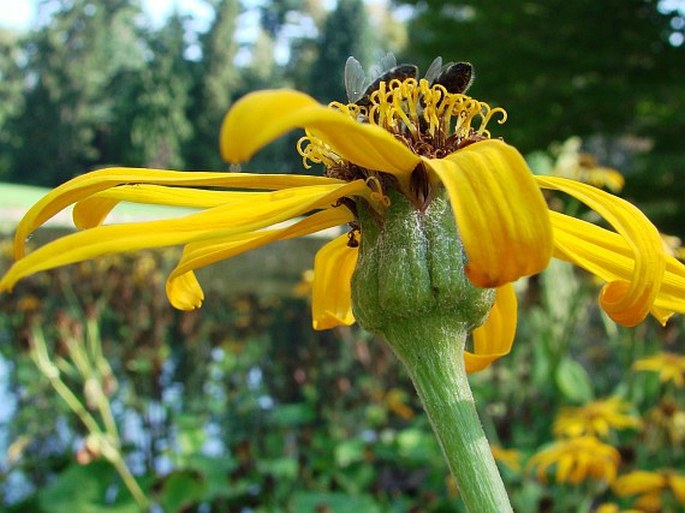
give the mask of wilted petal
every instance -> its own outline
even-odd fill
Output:
[[[240,162],[248,160],[260,149],[277,138],[296,128],[307,128],[326,143],[342,158],[362,167],[407,176],[415,167],[420,160],[417,156],[388,132],[377,126],[358,122],[344,113],[322,105],[306,94],[296,91],[283,89],[253,92],[240,99],[227,114],[221,127],[220,144],[222,157],[229,162]]]
[[[443,159],[428,159],[424,161],[435,173],[447,189],[468,260],[466,270],[471,281],[479,287],[492,288],[514,281],[521,277],[539,272],[547,266],[552,250],[552,237],[547,206],[523,158],[516,149],[498,140],[486,140],[463,148]]]
[[[180,310],[192,310],[201,306],[204,296],[198,282],[188,277],[194,275],[193,271],[197,269],[257,248],[277,240],[283,240],[302,236],[346,223],[353,219],[352,214],[346,208],[335,208],[314,214],[288,227],[275,230],[267,230],[236,235],[228,238],[213,239],[187,244],[184,248],[182,256],[179,262],[167,279],[166,288],[167,295],[172,305]]]
[[[357,263],[358,250],[347,245],[349,237],[345,234],[340,236],[323,246],[316,254],[314,270],[314,278],[312,292],[312,305],[313,329],[318,330],[329,329],[341,325],[350,325],[355,322],[351,305],[351,278]]]
[[[465,364],[467,373],[477,372],[486,368],[495,360],[509,353],[513,344],[517,323],[517,300],[514,289],[510,283],[497,288],[495,303],[485,323],[473,331],[474,353],[465,351]]]
[[[275,190],[313,185],[339,184],[344,182],[330,178],[300,175],[277,175],[236,173],[202,172],[197,171],[187,172],[132,168],[106,168],[81,175],[55,188],[35,204],[26,214],[17,227],[14,247],[16,260],[24,255],[25,240],[35,229],[66,207],[101,191],[124,184],[146,184],[185,186],[217,186],[241,188]]]

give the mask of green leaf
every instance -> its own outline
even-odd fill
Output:
[[[306,404],[294,403],[296,404],[291,404],[279,405],[273,409],[270,415],[269,420],[272,425],[280,427],[294,427],[302,425],[312,421],[314,419],[315,415],[312,407]]]
[[[591,401],[594,396],[592,384],[590,377],[584,368],[577,362],[570,358],[563,358],[557,369],[555,378],[558,388],[567,399],[581,404]]]
[[[41,490],[38,495],[41,511],[48,513],[138,513],[139,509],[126,490],[122,489],[120,499],[113,504],[106,502],[107,491],[113,481],[118,479],[113,468],[107,463],[103,461],[98,461],[87,465],[72,465],[63,472],[49,485]]]
[[[182,510],[201,500],[204,492],[207,486],[202,476],[197,473],[189,471],[179,471],[171,474],[165,479],[159,501],[165,513],[174,513]]]

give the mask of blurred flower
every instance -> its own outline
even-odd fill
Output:
[[[659,445],[663,444],[664,440],[669,444],[675,447],[683,447],[683,442],[685,442],[685,411],[680,410],[676,402],[670,399],[665,398],[660,401],[658,405],[649,410],[645,416],[647,440]]]
[[[641,424],[640,419],[628,414],[631,405],[617,397],[612,397],[608,399],[592,401],[581,407],[565,407],[560,410],[554,423],[554,432],[556,436],[576,437],[583,436],[596,436],[602,438],[606,437],[612,429],[638,428]]]
[[[614,480],[620,460],[620,455],[615,448],[600,441],[594,437],[586,436],[575,438],[558,440],[548,447],[537,453],[529,460],[529,467],[537,466],[537,476],[542,482],[546,482],[546,473],[551,466],[556,465],[556,482],[565,483],[577,484],[589,477],[598,480],[602,479],[609,483]]]
[[[166,291],[172,305],[186,311],[200,307],[205,297],[194,270],[275,241],[296,238],[348,223],[350,231],[323,246],[316,256],[312,289],[313,328],[324,329],[353,323],[350,279],[357,266],[358,246],[365,243],[358,214],[362,208],[380,221],[392,214],[391,195],[412,206],[420,219],[438,202],[452,209],[461,240],[453,243],[455,262],[465,262],[464,270],[475,287],[497,290],[494,306],[484,324],[473,332],[475,351],[466,355],[468,371],[480,370],[510,351],[516,329],[517,303],[511,282],[544,269],[552,255],[580,266],[606,281],[599,297],[600,305],[614,321],[627,326],[638,325],[650,312],[663,324],[674,312],[685,312],[685,266],[665,253],[657,230],[635,206],[604,191],[570,178],[532,175],[518,150],[498,139],[491,139],[487,125],[496,114],[506,118],[504,111],[424,79],[406,78],[378,82],[377,87],[355,103],[321,105],[305,94],[290,90],[256,91],[236,102],[223,121],[220,138],[221,154],[232,165],[249,159],[261,148],[294,128],[303,127],[306,135],[297,145],[306,167],[318,162],[325,166],[325,176],[173,171],[123,168],[102,169],[78,177],[56,188],[31,208],[19,224],[15,237],[15,256],[18,260],[0,280],[0,291],[11,289],[18,280],[40,271],[108,254],[177,245],[185,246],[179,263],[167,278]],[[180,218],[113,225],[102,224],[113,208],[122,201],[192,207],[203,210]],[[25,256],[25,240],[38,227],[72,203],[74,224],[83,231],[62,237]],[[567,193],[602,215],[615,232],[548,209],[542,194],[542,189]]]
[[[665,382],[673,381],[674,385],[680,388],[685,386],[685,356],[679,354],[667,352],[661,352],[652,356],[638,360],[633,365],[633,370],[644,371],[658,372],[660,381]]]
[[[611,503],[604,503],[599,506],[593,513],[643,513],[645,512],[640,510],[629,508],[631,509],[621,509],[618,505]]]
[[[405,390],[397,388],[392,388],[386,393],[384,400],[386,405],[389,410],[405,420],[411,420],[415,415],[413,409],[407,404],[409,397]]]
[[[34,312],[39,308],[40,304],[40,299],[36,296],[32,294],[28,294],[20,297],[20,298],[17,304],[17,309],[22,312],[27,313]]]
[[[667,494],[671,494],[678,504],[685,506],[685,474],[681,474],[671,470],[654,471],[635,471],[618,477],[612,484],[612,488],[615,494],[621,497],[638,496],[635,502],[635,506],[649,512],[660,512]]]
[[[555,176],[568,178],[593,185],[599,187],[605,187],[614,192],[618,192],[624,187],[624,179],[620,172],[614,169],[599,166],[598,162],[594,156],[580,151],[582,143],[580,137],[574,136],[562,143],[558,150],[558,155],[555,164],[550,173]]]
[[[496,461],[504,465],[517,474],[521,471],[521,460],[522,456],[519,450],[511,449],[504,449],[497,445],[492,445],[491,447],[493,455]]]
[[[662,241],[666,252],[670,255],[680,260],[685,260],[685,249],[682,245],[682,242],[680,238],[676,236],[661,234]]]
[[[296,297],[305,298],[310,298],[311,296],[314,279],[314,270],[308,269],[302,273],[300,280],[293,289],[293,293],[294,293]]]

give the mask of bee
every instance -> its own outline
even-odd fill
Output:
[[[360,106],[366,106],[370,105],[370,95],[379,88],[381,82],[389,82],[394,79],[402,81],[408,78],[415,78],[418,73],[418,67],[411,64],[405,64],[397,65],[396,60],[393,54],[389,53],[381,60],[377,70],[372,70],[370,74],[378,76],[371,83],[367,85],[367,78],[359,61],[353,57],[349,57],[346,63],[344,76],[347,95],[350,102],[355,103]]]
[[[432,85],[442,85],[449,93],[456,94],[462,94],[466,92],[473,82],[475,75],[473,67],[469,62],[449,62],[443,66],[441,57],[437,57],[431,64],[428,69],[424,78]]]

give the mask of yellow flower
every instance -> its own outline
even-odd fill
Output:
[[[228,172],[180,172],[148,169],[110,168],[84,174],[56,188],[30,209],[18,226],[15,238],[15,263],[0,281],[0,291],[11,289],[17,281],[33,273],[111,253],[178,245],[185,247],[179,263],[167,278],[167,294],[174,307],[187,310],[200,307],[204,298],[194,270],[278,240],[291,239],[348,223],[351,231],[324,245],[315,258],[312,306],[315,330],[353,323],[350,280],[356,266],[359,245],[364,239],[355,216],[360,203],[381,220],[388,207],[389,193],[404,195],[421,216],[436,198],[448,198],[463,242],[467,274],[474,286],[497,289],[495,304],[484,325],[474,331],[474,352],[466,355],[468,371],[480,370],[510,351],[516,327],[517,304],[511,283],[521,277],[543,271],[552,255],[580,266],[606,281],[598,299],[603,309],[618,323],[634,327],[650,313],[663,323],[675,312],[685,312],[685,266],[665,253],[657,230],[636,207],[595,187],[566,178],[533,176],[516,148],[490,136],[487,123],[503,111],[424,79],[409,78],[380,83],[363,103],[321,105],[307,95],[293,90],[271,90],[252,93],[237,101],[223,121],[220,137],[221,156],[232,165],[249,159],[264,146],[294,128],[304,128],[306,136],[297,144],[305,164],[323,163],[326,176],[253,174]],[[181,218],[114,225],[102,225],[111,210],[121,201],[191,207],[202,210]],[[24,241],[34,230],[72,203],[74,222],[82,231],[58,239],[25,256]],[[540,189],[567,193],[602,215],[614,232],[548,209]]]
[[[645,416],[646,425],[645,429],[647,442],[652,445],[657,447],[661,446],[665,443],[670,444],[676,447],[682,447],[685,440],[685,411],[679,409],[678,405],[674,400],[667,398],[663,398],[659,403],[648,411]]]
[[[312,290],[312,286],[314,279],[314,272],[311,268],[303,272],[301,276],[300,280],[293,289],[293,292],[296,297],[303,298],[310,298]]]
[[[597,480],[602,479],[609,483],[614,480],[620,460],[620,455],[614,447],[603,443],[594,437],[587,436],[575,438],[559,440],[547,448],[535,454],[529,461],[529,466],[537,466],[537,476],[542,482],[546,482],[546,473],[551,466],[556,465],[556,482],[565,483],[577,484],[589,477]]]
[[[685,475],[671,470],[661,470],[656,472],[648,471],[635,471],[621,476],[613,482],[612,489],[619,497],[638,496],[634,506],[651,512],[657,512],[661,510],[666,494],[670,494],[680,505],[685,505]]]
[[[581,139],[578,137],[570,137],[559,147],[557,159],[551,173],[552,175],[569,178],[599,187],[604,186],[614,192],[619,192],[624,186],[624,179],[620,172],[614,169],[599,166],[595,157],[589,154],[580,152],[581,144]]]
[[[671,381],[679,388],[685,386],[685,356],[679,354],[666,352],[660,352],[653,356],[637,360],[633,365],[633,369],[640,371],[651,371],[659,373],[660,382],[666,382]]]
[[[505,449],[497,445],[492,445],[491,447],[493,455],[496,461],[503,464],[511,470],[517,473],[521,471],[521,455],[520,451],[513,449]]]
[[[611,429],[639,428],[641,424],[639,419],[626,413],[630,408],[630,404],[617,397],[613,397],[608,399],[593,401],[581,407],[566,407],[561,409],[554,423],[554,432],[556,436],[576,437],[581,436],[596,436],[602,438],[607,436]]]
[[[593,513],[644,513],[644,511],[635,509],[621,509],[618,505],[611,503],[602,503]]]

